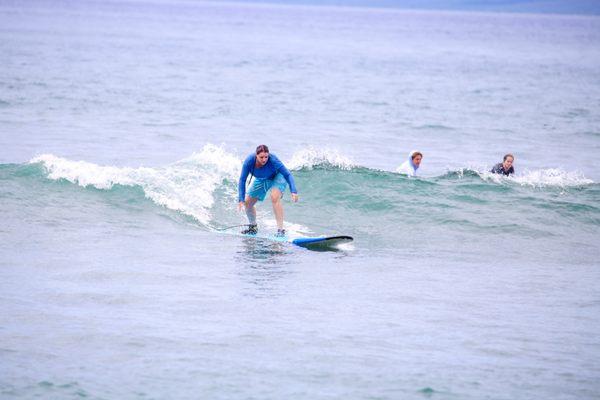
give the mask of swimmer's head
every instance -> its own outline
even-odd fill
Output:
[[[256,158],[259,165],[263,166],[267,163],[269,156],[269,150],[267,146],[265,145],[259,145],[256,149]]]
[[[418,168],[419,167],[423,157],[423,155],[421,152],[417,151],[412,151],[410,157],[412,162],[414,166]]]
[[[514,161],[514,157],[512,154],[508,153],[503,158],[503,164],[502,162],[503,167],[505,170],[509,170],[511,168]]]

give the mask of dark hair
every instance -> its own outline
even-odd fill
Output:
[[[509,153],[505,155],[504,154],[503,161],[506,161],[507,158],[510,157],[514,160],[514,158],[513,154]]]
[[[418,152],[414,152],[411,156],[411,159],[415,160],[413,159],[416,158],[418,156],[419,156],[423,157],[422,153],[417,151]]]
[[[265,145],[259,145],[256,149],[256,153],[257,155],[263,152],[269,153],[269,150],[267,146]]]

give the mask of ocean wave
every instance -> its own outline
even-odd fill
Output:
[[[588,186],[596,183],[592,180],[587,178],[580,171],[565,171],[559,168],[553,168],[537,170],[526,170],[522,173],[509,176],[506,176],[489,172],[487,168],[478,168],[468,167],[450,171],[433,179],[450,179],[479,178],[486,182],[504,185],[505,184],[516,184],[520,186],[538,188],[572,188]]]
[[[573,188],[589,186],[595,183],[592,179],[587,179],[581,171],[568,171],[558,168],[551,168],[536,170],[526,170],[521,173],[509,176],[491,173],[487,167],[465,167],[455,170],[450,170],[443,174],[435,176],[417,176],[417,181],[424,183],[430,183],[442,180],[465,179],[475,179],[489,183],[504,185],[509,184],[514,184],[525,187],[540,188]],[[352,171],[366,174],[370,176],[391,176],[402,175],[395,170],[391,171],[382,170],[361,166],[339,152],[331,150],[320,150],[308,149],[294,154],[291,164],[292,170],[303,170],[324,169],[344,171]]]
[[[210,210],[214,203],[213,191],[221,184],[224,179],[235,180],[239,172],[241,161],[220,147],[208,144],[199,152],[168,166],[156,168],[141,167],[137,168],[105,166],[83,161],[73,161],[50,154],[41,155],[32,159],[29,163],[38,163],[43,166],[49,179],[58,180],[65,180],[83,187],[91,186],[103,190],[111,190],[115,185],[128,186],[138,186],[143,189],[145,196],[161,206],[189,215],[205,225],[209,223],[211,217]]]
[[[162,167],[140,167],[136,168],[99,165],[91,162],[70,160],[51,154],[43,154],[35,157],[28,162],[32,166],[41,166],[44,176],[52,180],[64,180],[83,187],[91,187],[101,190],[113,190],[118,186],[140,187],[145,196],[157,204],[192,217],[205,226],[211,226],[215,202],[215,192],[219,188],[217,208],[222,208],[224,203],[235,203],[237,183],[242,165],[241,159],[221,146],[208,143],[202,150],[172,164]],[[285,162],[291,170],[309,170],[325,167],[347,171],[355,166],[351,160],[332,150],[317,150],[309,148],[295,153],[290,162]]]
[[[485,180],[497,183],[510,183],[528,187],[539,188],[573,188],[587,186],[595,183],[593,180],[586,178],[580,171],[567,171],[557,168],[544,169],[528,171],[507,177],[497,174],[493,174],[489,172],[479,172],[480,176]]]
[[[290,162],[286,164],[291,170],[307,169],[308,170],[321,167],[333,168],[347,171],[359,166],[350,159],[350,158],[343,155],[336,150],[330,149],[317,149],[310,147],[294,153]]]
[[[590,188],[569,201],[575,205],[592,203],[598,194],[593,181],[576,172],[569,172],[559,169],[546,169],[524,172],[516,176],[507,177],[490,173],[482,168],[463,168],[432,177],[409,178],[394,172],[360,166],[337,151],[305,149],[294,154],[290,162],[285,163],[294,171],[302,198],[309,201],[325,215],[338,215],[340,219],[349,210],[358,210],[362,213],[400,215],[408,219],[414,214],[436,212],[427,209],[444,210],[477,204],[485,206],[500,198],[495,192],[502,192],[502,199],[506,201],[507,195],[514,201],[532,205],[556,201],[546,196],[557,188],[567,192],[566,188]],[[123,187],[134,187],[156,204],[191,217],[209,229],[226,224],[234,225],[239,220],[243,222],[245,215],[235,212],[238,179],[242,163],[239,157],[220,146],[207,144],[202,149],[181,160],[163,167],[130,167],[104,166],[85,161],[75,161],[48,154],[35,157],[28,164],[9,168],[12,176],[36,175],[53,180],[64,180],[83,187],[91,187],[101,190],[118,190]],[[260,217],[263,222],[270,217],[270,207],[263,207]],[[527,188],[547,188],[536,193],[534,201],[529,198],[534,191]]]

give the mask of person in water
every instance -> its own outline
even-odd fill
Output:
[[[255,205],[257,201],[263,201],[268,191],[271,191],[270,195],[277,224],[277,236],[285,236],[285,231],[283,227],[283,206],[281,201],[287,185],[289,185],[291,194],[292,201],[298,202],[298,195],[293,176],[281,161],[274,154],[270,154],[267,145],[259,145],[256,149],[255,154],[250,154],[243,163],[242,170],[239,180],[238,186],[239,202],[239,210],[245,209],[249,222],[248,229],[242,231],[243,234],[256,234],[258,230],[256,219],[256,210]],[[253,177],[248,193],[246,195],[246,181],[249,174]]]
[[[411,151],[408,156],[408,160],[406,161],[397,168],[397,172],[400,173],[405,174],[409,176],[417,176],[417,171],[420,166],[423,156],[422,152],[416,151]]]
[[[508,176],[512,174],[514,174],[514,166],[513,168],[514,157],[511,153],[504,155],[503,162],[499,163],[494,166],[490,172],[496,174],[502,174]]]

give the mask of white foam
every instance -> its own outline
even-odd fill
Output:
[[[586,178],[580,171],[572,171],[570,172],[559,169],[551,168],[553,169],[547,169],[531,171],[526,171],[521,175],[511,178],[516,182],[522,185],[526,185],[538,187],[550,186],[551,187],[575,187],[593,184],[593,180]]]
[[[526,170],[522,173],[516,175],[512,175],[508,177],[500,174],[495,174],[488,172],[478,172],[483,179],[494,181],[498,183],[507,182],[513,182],[523,186],[527,186],[540,188],[545,187],[555,187],[559,188],[578,187],[593,184],[594,181],[585,177],[582,172],[576,171],[569,172],[558,168],[551,168],[547,169],[535,170],[532,171]]]
[[[114,184],[131,185],[136,183],[129,177],[134,170],[130,168],[107,167],[99,166],[95,164],[82,161],[73,161],[58,157],[51,154],[45,154],[33,158],[29,163],[42,163],[46,169],[49,178],[55,180],[64,179],[81,186],[93,186],[99,189],[110,189]]]
[[[320,165],[327,165],[336,167],[345,170],[349,170],[357,166],[351,159],[341,154],[337,150],[329,149],[317,149],[311,147],[295,152],[289,163],[285,164],[289,169],[296,170],[303,168],[310,169]]]
[[[353,242],[349,242],[347,243],[342,243],[337,245],[336,247],[340,250],[347,251],[347,252],[352,251],[356,250],[355,249]]]
[[[92,163],[81,161],[72,161],[49,154],[41,155],[29,161],[33,163],[42,163],[47,170],[48,178],[56,180],[64,179],[84,187],[90,186],[106,190],[111,188],[115,185],[132,186],[139,186],[143,189],[146,196],[158,204],[191,216],[206,225],[211,220],[210,209],[214,202],[213,192],[221,183],[225,179],[236,181],[241,167],[241,160],[225,151],[222,147],[208,144],[198,153],[194,153],[189,157],[165,167],[151,168],[143,167],[137,168],[106,166],[100,166]]]
[[[311,229],[303,225],[294,223],[289,221],[285,221],[284,227],[286,231],[287,236],[292,239],[299,237],[311,236],[315,234]],[[277,225],[276,220],[271,218],[267,217],[268,214],[265,210],[263,217],[264,218],[258,218],[261,220],[261,224],[266,230],[270,231],[274,231],[277,229]]]

